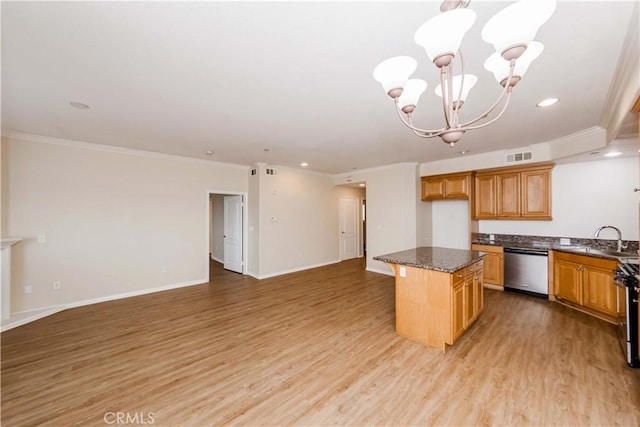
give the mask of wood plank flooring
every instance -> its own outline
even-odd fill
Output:
[[[211,281],[207,284],[72,309],[1,334],[1,426],[115,425],[117,413],[141,424],[197,426],[214,425],[603,425],[636,426],[640,424],[640,371],[625,366],[614,326],[554,303],[514,294],[485,290],[485,310],[476,323],[446,354],[400,337],[394,333],[394,278],[364,271],[362,260],[351,261],[260,281],[225,271],[213,262]]]

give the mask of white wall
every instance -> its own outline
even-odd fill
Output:
[[[266,165],[259,165],[258,171],[259,191],[259,231],[258,250],[260,255],[258,271],[251,273],[257,277],[262,278],[331,263],[338,262],[338,209],[335,186],[330,175],[316,173],[278,166],[268,166],[277,170],[277,175],[265,175]]]
[[[445,200],[441,201],[431,201],[433,226],[432,233],[432,246],[467,250],[471,247],[469,226],[470,220],[469,200]]]
[[[416,229],[416,218],[418,210],[417,169],[417,163],[403,163],[349,173],[334,176],[336,184],[344,184],[348,182],[366,182],[367,212],[367,270],[381,272],[388,274],[392,271],[384,263],[371,259],[375,256],[416,247],[417,234]]]
[[[597,227],[604,225],[611,225],[621,228],[624,240],[638,240],[638,193],[633,193],[633,188],[639,186],[638,158],[621,158],[578,163],[560,164],[555,166],[552,172],[552,221],[480,221],[479,232],[484,233],[553,236],[584,238],[592,238]],[[603,231],[601,238],[615,238],[615,234],[607,234]]]
[[[2,138],[2,151],[3,235],[19,236],[25,239],[13,253],[12,311],[15,312],[72,303],[159,288],[206,282],[208,278],[209,219],[208,214],[209,190],[247,193],[247,169],[243,167],[119,149],[38,137],[28,141]],[[53,290],[52,281],[61,281],[61,290]],[[25,295],[24,288],[27,284],[33,287],[33,293]],[[46,236],[46,243],[38,243],[38,235]]]

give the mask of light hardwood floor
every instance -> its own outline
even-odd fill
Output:
[[[394,334],[394,278],[364,271],[361,259],[260,281],[225,271],[213,263],[211,283],[74,309],[2,333],[1,426],[53,425],[108,425],[119,412],[149,423],[151,412],[155,425],[618,425],[637,426],[640,422],[640,372],[625,365],[613,326],[557,304],[520,295],[485,290],[485,310],[473,327],[445,354]]]

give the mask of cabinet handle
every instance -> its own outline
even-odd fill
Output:
[[[456,274],[456,277],[461,278],[464,276],[461,274]]]

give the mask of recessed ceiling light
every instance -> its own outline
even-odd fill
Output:
[[[550,106],[558,102],[560,100],[557,98],[548,98],[544,100],[539,102],[537,105],[539,107],[545,107]]]
[[[307,167],[308,165],[308,163],[307,162],[304,162],[300,163],[300,166],[303,167]]]
[[[360,183],[359,186],[361,187],[365,187],[366,184],[364,183]]]
[[[615,157],[621,155],[622,155],[622,153],[617,151],[611,151],[604,154],[605,157]]]
[[[470,150],[464,150],[457,153],[460,153],[458,154],[465,155],[470,153]]]
[[[214,151],[210,150],[205,151],[205,154],[208,155],[213,155],[214,153]]]
[[[74,107],[80,109],[89,109],[90,107],[89,105],[79,102],[70,102],[69,104]]]

